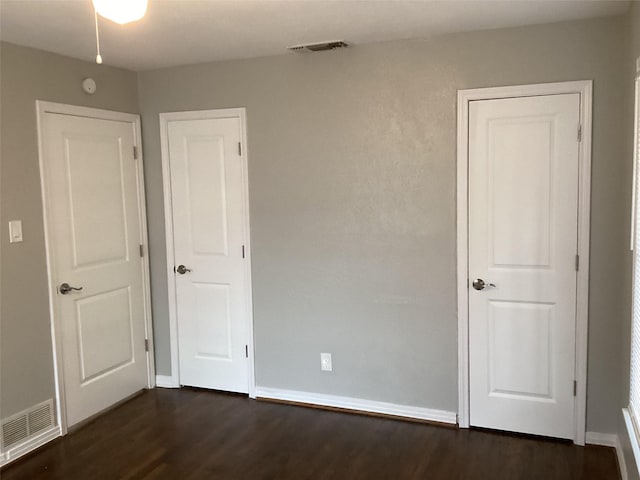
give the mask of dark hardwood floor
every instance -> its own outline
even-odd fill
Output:
[[[190,389],[172,390],[159,389],[146,392],[1,471],[1,480],[36,479],[292,479],[423,479],[428,480],[483,479],[618,479],[619,475],[614,449],[593,446],[577,447],[569,443],[481,431],[465,430],[250,400],[245,397]]]

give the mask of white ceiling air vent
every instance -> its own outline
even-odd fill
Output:
[[[302,52],[309,51],[314,52],[332,50],[336,49],[345,48],[349,46],[346,42],[342,41],[329,41],[331,42],[326,42],[311,44],[299,45],[288,47],[289,50],[296,52]]]

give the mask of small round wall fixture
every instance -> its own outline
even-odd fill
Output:
[[[95,93],[97,87],[96,84],[95,80],[91,78],[85,78],[82,82],[82,88],[84,92],[91,95]]]

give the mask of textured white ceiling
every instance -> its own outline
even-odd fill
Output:
[[[630,2],[619,0],[587,1],[581,0],[439,1],[371,0],[294,0],[290,1],[272,0],[150,0],[146,17],[138,22],[121,26],[104,19],[100,20],[102,54],[105,64],[141,70],[218,60],[286,54],[286,46],[332,40],[344,40],[354,45],[399,39],[422,38],[444,33],[525,25],[621,14],[628,10]],[[0,39],[87,60],[95,59],[95,39],[92,0],[0,0]]]

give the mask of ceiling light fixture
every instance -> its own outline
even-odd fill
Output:
[[[96,12],[102,16],[119,24],[124,24],[139,20],[145,15],[147,8],[148,0],[92,0]]]
[[[96,47],[97,51],[96,60],[96,64],[102,64],[102,58],[100,52],[100,47],[98,21],[98,14],[101,16],[119,24],[124,24],[139,20],[145,15],[148,4],[148,0],[92,0],[94,10],[96,41]]]

